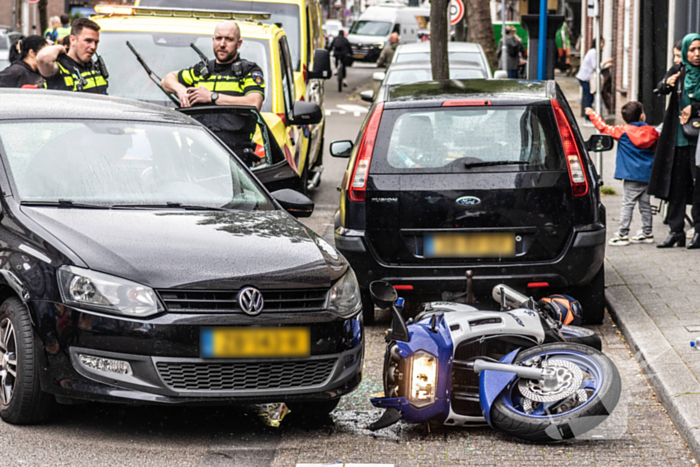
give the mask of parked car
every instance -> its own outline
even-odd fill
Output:
[[[410,43],[419,40],[418,32],[426,26],[430,13],[430,9],[409,7],[395,3],[387,3],[367,8],[351,27],[347,37],[352,47],[355,61],[376,62],[383,48],[388,42],[390,34],[394,32],[399,34],[401,43]]]
[[[9,58],[9,52],[11,44],[18,38],[22,35],[20,31],[9,26],[0,25],[0,72],[6,68],[10,65]]]
[[[424,301],[445,300],[466,289],[465,271],[473,270],[474,292],[486,294],[501,281],[529,295],[539,296],[559,292],[568,292],[582,303],[584,321],[598,324],[604,316],[604,293],[605,209],[600,199],[598,176],[587,149],[611,150],[612,138],[596,134],[585,144],[568,103],[556,82],[519,82],[512,80],[452,80],[390,87],[386,100],[374,106],[364,123],[354,145],[350,140],[331,143],[331,155],[350,158],[341,189],[341,204],[335,220],[335,245],[348,260],[358,277],[365,308],[365,323],[374,320],[374,310],[367,290],[373,280],[389,281],[406,299],[409,311]]]
[[[0,177],[2,219],[0,239],[3,245],[0,279],[0,415],[7,423],[24,424],[45,420],[50,402],[85,400],[145,404],[167,404],[253,402],[284,402],[301,413],[328,414],[342,397],[361,383],[363,344],[362,312],[357,283],[352,269],[334,248],[291,216],[310,216],[314,204],[305,196],[290,189],[269,193],[235,155],[198,122],[174,110],[131,100],[78,93],[67,100],[65,92],[0,90],[0,142],[3,168]],[[254,112],[252,108],[222,107],[231,114]]]
[[[474,62],[480,64],[485,73],[487,78],[492,78],[492,73],[487,58],[480,44],[464,42],[448,42],[448,51],[449,61]],[[417,62],[430,62],[430,42],[420,42],[422,43],[403,44],[398,47],[394,54],[391,66],[398,63]]]
[[[367,102],[381,102],[385,100],[388,94],[390,86],[404,84],[408,84],[431,80],[432,76],[431,66],[430,62],[408,62],[404,64],[396,64],[391,66],[387,72],[375,72],[372,78],[376,81],[382,81],[377,93],[373,90],[367,90],[360,93],[361,99]],[[485,72],[479,63],[469,62],[450,62],[449,67],[450,75],[450,79],[462,80],[463,79],[482,79],[486,78]]]

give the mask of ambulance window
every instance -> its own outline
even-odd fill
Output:
[[[293,74],[291,66],[291,59],[287,43],[286,37],[284,37],[279,41],[282,74],[283,94],[284,96],[285,112],[287,116],[291,116],[293,103],[295,98]]]

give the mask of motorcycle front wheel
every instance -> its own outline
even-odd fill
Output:
[[[515,437],[534,442],[552,442],[573,438],[589,431],[604,421],[612,412],[619,400],[621,389],[621,379],[617,368],[609,358],[592,347],[570,343],[552,343],[531,348],[519,353],[513,363],[532,364],[536,367],[552,366],[557,372],[557,385],[550,387],[537,381],[515,378],[496,400],[491,409],[492,425]]]

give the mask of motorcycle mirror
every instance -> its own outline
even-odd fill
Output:
[[[372,299],[376,306],[382,309],[386,309],[396,301],[399,296],[393,286],[387,282],[383,281],[375,281],[371,283],[369,288]]]

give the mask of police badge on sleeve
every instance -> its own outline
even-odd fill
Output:
[[[257,85],[262,85],[264,82],[263,76],[261,72],[257,71],[253,71],[252,74],[252,78]]]

